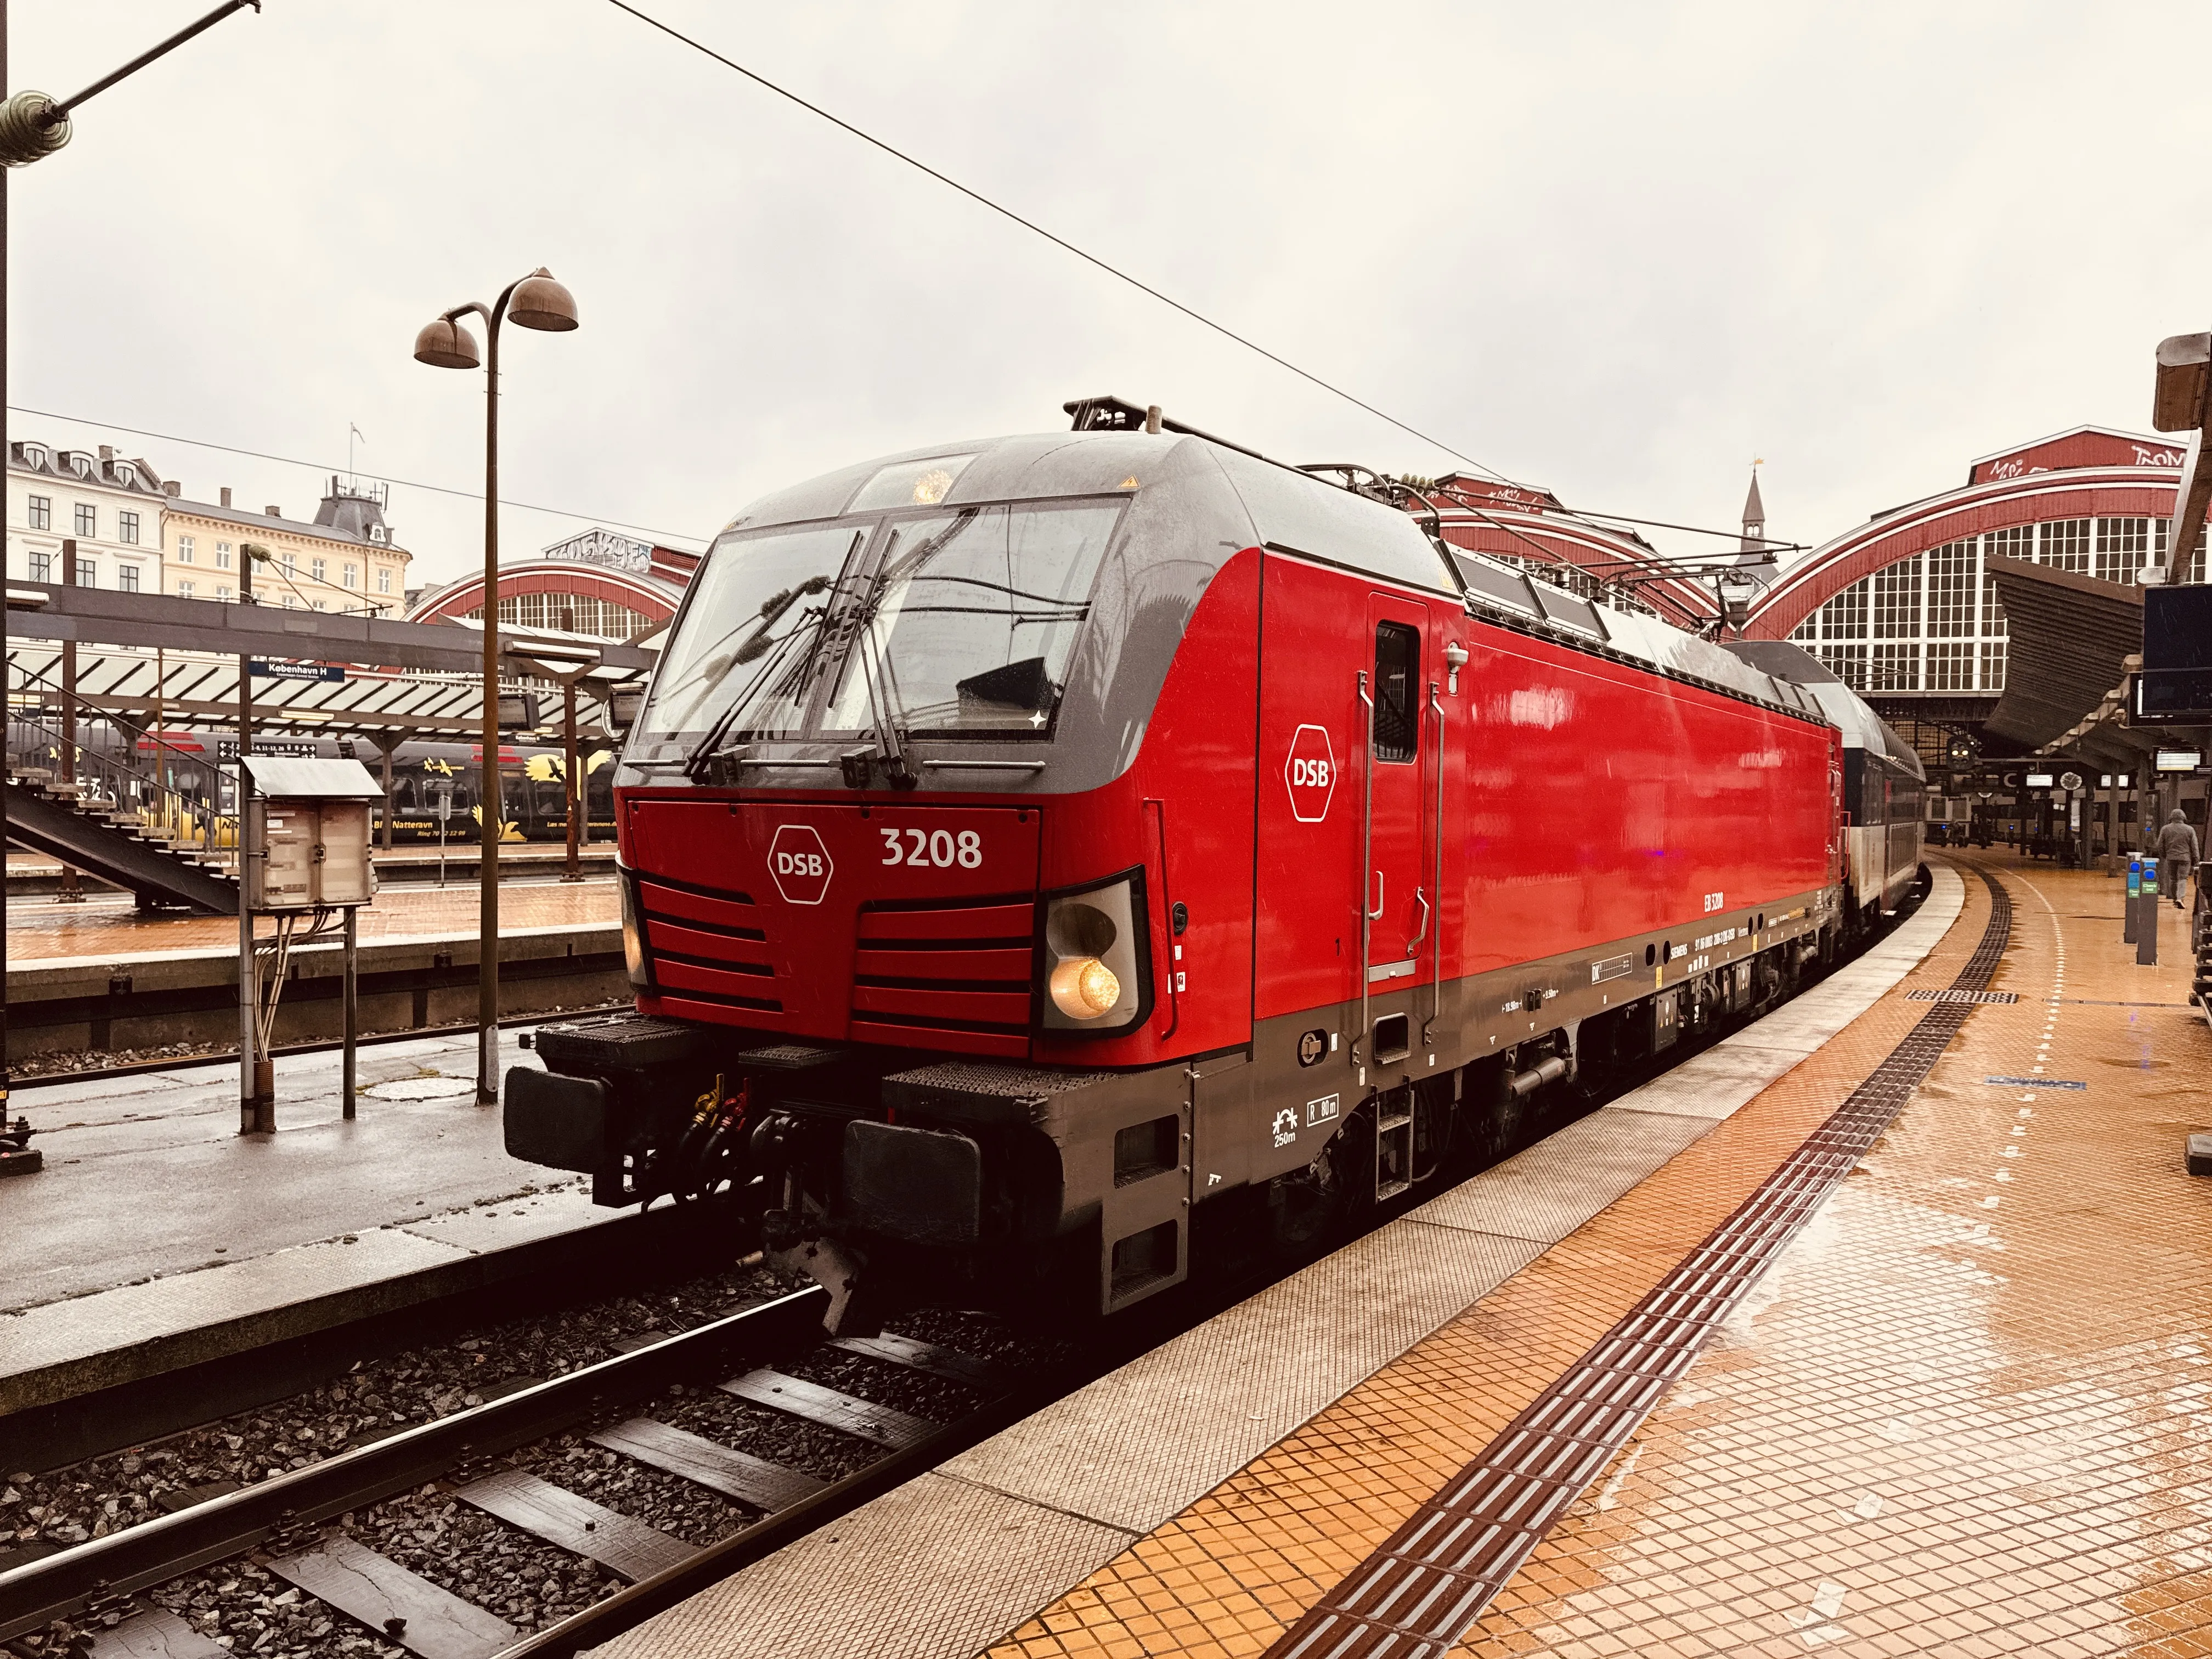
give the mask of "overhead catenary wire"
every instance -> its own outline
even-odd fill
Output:
[[[1531,488],[1273,351],[1020,213],[846,119],[625,0],[608,0],[617,9],[698,52],[1018,226],[1037,235],[1097,270],[1166,306],[1188,319],[1251,351],[1295,376],[1482,472],[1497,482],[1520,489]],[[1606,514],[1622,520],[1723,537],[1736,533]],[[1567,516],[1594,523],[1577,510],[1561,506]]]
[[[257,450],[164,433],[70,414],[9,404],[11,412],[90,428],[337,474],[347,469]],[[568,509],[526,502],[502,495],[501,506],[549,514],[578,522],[632,531],[641,535],[704,544],[712,538],[692,532],[675,532]],[[380,474],[382,480],[408,488],[481,502],[483,493]]]

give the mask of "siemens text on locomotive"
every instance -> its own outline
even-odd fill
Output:
[[[1717,644],[1438,543],[1401,507],[1188,431],[1094,430],[945,445],[843,470],[754,503],[720,536],[690,592],[614,779],[634,1013],[550,1027],[507,1084],[509,1148],[543,1164],[588,1172],[608,1204],[738,1184],[760,1196],[764,1235],[831,1287],[834,1321],[917,1285],[1113,1313],[1182,1279],[1212,1221],[1296,1243],[1499,1145],[1518,1112],[1774,1004],[1900,902],[1920,864],[1920,764],[1856,696],[1795,646]]]

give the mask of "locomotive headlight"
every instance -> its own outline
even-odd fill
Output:
[[[1053,969],[1048,988],[1054,1004],[1068,1018],[1089,1022],[1109,1013],[1121,997],[1121,982],[1103,961],[1093,956],[1061,960]]]
[[[638,916],[634,885],[629,871],[617,865],[617,875],[619,895],[623,951],[628,977],[635,988],[645,988],[650,986],[649,965],[646,953],[642,930]]]
[[[1048,896],[1044,908],[1042,967],[1044,981],[1040,1017],[1044,1031],[1068,1036],[1119,1033],[1144,1020],[1151,1003],[1149,944],[1141,866],[1109,881]]]

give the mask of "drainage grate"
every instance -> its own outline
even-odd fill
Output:
[[[1906,993],[1906,1000],[1911,1001],[1988,1005],[2005,1005],[2016,1003],[2019,1000],[2017,994],[2007,992],[1967,991],[1954,988],[1934,989],[1922,988]]]
[[[1471,1462],[1267,1650],[1266,1659],[1443,1659],[1539,1544],[1570,1503],[1602,1471],[1777,1254],[1885,1129],[1962,1025],[2008,943],[2010,898],[1988,872],[1978,872],[1990,889],[1993,908],[1981,939],[1946,994],[1831,1116],[1728,1218]]]

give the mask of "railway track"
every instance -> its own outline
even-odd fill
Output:
[[[33,1639],[16,1652],[208,1658],[226,1651],[189,1617],[142,1595],[210,1565],[247,1560],[351,1621],[376,1646],[433,1659],[580,1653],[1016,1419],[1067,1383],[1063,1365],[1019,1369],[941,1344],[900,1335],[823,1339],[824,1294],[812,1288],[726,1317],[0,1573],[0,1640]],[[523,1630],[362,1541],[345,1521],[409,1493],[448,1498],[599,1567],[622,1586],[576,1614],[536,1631]],[[510,1454],[567,1432],[592,1446],[718,1493],[757,1518],[716,1542],[696,1546],[507,1461]],[[835,1480],[752,1455],[672,1423],[653,1407],[673,1389],[707,1390],[835,1432],[867,1449],[860,1468]],[[963,1408],[935,1417],[896,1408],[793,1373],[825,1358],[929,1378]],[[50,1629],[58,1619],[71,1623],[65,1647]]]
[[[236,1048],[216,1048],[206,1053],[161,1057],[101,1066],[12,1077],[9,1090],[17,1101],[36,1103],[38,1090],[46,1085],[119,1079],[146,1074],[238,1064]],[[471,1033],[478,1027],[471,1021],[359,1036],[356,1046],[363,1048]],[[530,1030],[545,1024],[625,1009],[632,1005],[626,1000],[501,1018],[498,1023],[501,1030]],[[276,1059],[339,1051],[343,1045],[338,1039],[276,1045],[271,1053]]]

